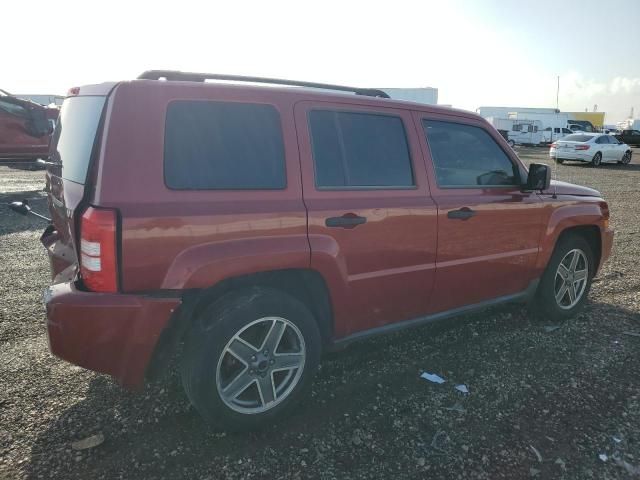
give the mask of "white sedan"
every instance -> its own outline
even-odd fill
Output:
[[[552,144],[548,155],[561,165],[566,160],[578,161],[590,163],[594,166],[598,166],[602,163],[614,163],[627,164],[631,162],[632,150],[627,144],[622,143],[613,136],[599,133],[577,133],[566,136]]]

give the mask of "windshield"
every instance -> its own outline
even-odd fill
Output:
[[[85,183],[91,155],[102,110],[106,97],[100,96],[83,96],[81,97],[71,97],[64,100],[54,134],[53,142],[54,146],[52,160],[62,164],[62,178],[81,184]]]
[[[593,137],[588,135],[574,134],[570,135],[568,135],[561,140],[566,141],[583,142],[587,142]]]

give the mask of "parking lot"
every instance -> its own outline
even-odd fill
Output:
[[[361,342],[325,358],[309,399],[286,422],[253,434],[227,434],[210,430],[189,405],[175,374],[135,395],[120,388],[110,378],[75,367],[53,357],[48,350],[41,293],[50,278],[46,256],[38,238],[45,225],[35,217],[19,217],[0,205],[0,478],[259,478],[537,478],[596,479],[640,477],[640,164],[640,150],[636,148],[631,165],[604,165],[596,169],[587,165],[567,164],[555,168],[554,178],[600,189],[611,208],[611,222],[616,231],[613,255],[595,281],[586,308],[580,316],[558,326],[532,316],[521,306],[503,307],[406,332]],[[43,172],[0,166],[0,204],[27,197],[35,210],[46,214]],[[547,148],[517,148],[522,160],[548,163]],[[96,434],[104,435],[104,442],[94,448],[74,450],[71,443]],[[444,384],[431,383],[418,376],[426,370],[448,379]],[[452,388],[461,382],[470,389],[466,395]]]

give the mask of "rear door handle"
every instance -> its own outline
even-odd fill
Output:
[[[450,219],[466,220],[476,215],[475,211],[467,207],[462,208],[457,210],[452,210],[447,213],[447,217]]]
[[[325,223],[326,227],[334,227],[345,228],[349,229],[362,224],[366,223],[367,219],[364,217],[351,213],[347,213],[342,216],[338,217],[332,217],[326,218]]]

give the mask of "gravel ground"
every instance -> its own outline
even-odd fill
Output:
[[[625,167],[615,165],[594,169],[580,165],[558,167],[557,178],[598,188],[609,202],[616,231],[614,254],[596,280],[583,314],[553,329],[515,305],[360,343],[325,358],[310,397],[286,422],[254,434],[228,434],[216,432],[205,426],[186,400],[175,375],[137,395],[122,390],[108,378],[62,362],[48,353],[41,293],[48,280],[48,262],[38,240],[43,224],[35,218],[18,217],[0,205],[0,478],[210,478],[467,478],[490,479],[539,478],[594,479],[631,478],[640,462],[640,338],[624,332],[640,333],[640,273],[636,264],[640,254],[640,150],[632,164]],[[0,165],[0,203],[28,197],[36,210],[45,213],[42,172],[29,172]],[[95,448],[75,452],[71,443],[96,434],[104,435],[104,442]],[[547,161],[545,149],[518,149],[524,161]],[[418,378],[422,371],[435,372],[449,380],[439,386]],[[466,396],[453,388],[456,383],[465,383],[471,392]]]

